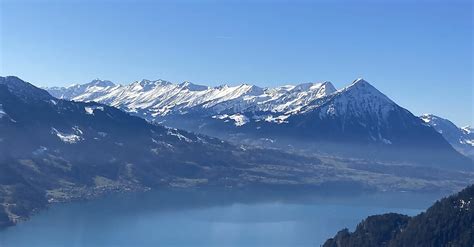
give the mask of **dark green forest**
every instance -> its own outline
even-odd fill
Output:
[[[474,191],[474,185],[471,185],[460,192],[456,194],[438,201],[424,212],[414,217],[392,213],[381,215],[371,216],[359,223],[354,232],[349,232],[347,228],[338,232],[335,237],[326,241],[323,246],[328,247],[375,246],[379,247],[410,246],[438,246],[463,247],[474,246],[474,207],[473,203]]]

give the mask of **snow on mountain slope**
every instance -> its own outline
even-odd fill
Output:
[[[455,124],[448,120],[431,114],[425,114],[420,117],[425,123],[431,126],[437,131],[459,152],[473,159],[474,159],[474,133],[470,127],[468,126],[461,128],[457,127]]]
[[[147,80],[137,81],[128,85],[116,85],[107,81],[95,80],[87,84],[61,88],[48,88],[52,95],[61,98],[71,99],[77,101],[94,101],[121,108],[130,112],[142,112],[148,120],[156,120],[155,118],[171,114],[185,114],[189,111],[194,111],[202,109],[206,110],[209,115],[219,114],[224,112],[237,113],[248,111],[259,111],[285,113],[291,114],[297,112],[308,103],[316,99],[333,93],[335,89],[331,82],[302,84],[295,86],[285,86],[274,88],[261,88],[253,85],[243,84],[235,86],[224,85],[216,87],[207,87],[186,82],[179,84],[175,84],[162,80],[151,81]]]

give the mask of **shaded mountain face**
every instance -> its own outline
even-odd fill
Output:
[[[371,216],[360,223],[352,233],[345,229],[337,233],[335,237],[328,240],[324,243],[323,247],[340,247],[363,246],[371,247],[411,246],[474,246],[474,186],[473,184],[455,195],[442,199],[429,208],[425,212],[413,217],[393,213],[381,215]]]
[[[432,127],[438,132],[459,152],[472,159],[474,159],[474,131],[471,127],[467,126],[462,128],[456,126],[455,124],[448,120],[431,114],[423,114],[420,118],[426,123]]]
[[[318,153],[344,155],[348,157],[354,157],[398,161],[405,161],[451,169],[473,169],[473,162],[456,152],[439,133],[405,109],[399,106],[370,84],[362,79],[358,79],[348,86],[338,91],[330,82],[312,83],[263,89],[255,86],[245,84],[233,87],[223,86],[213,88],[194,85],[190,87],[191,83],[175,84],[161,80],[155,81],[144,80],[125,86],[86,87],[83,92],[75,94],[70,98],[79,101],[95,101],[114,106],[151,121],[159,122],[165,125],[213,136],[235,142],[267,147],[276,147],[308,153]],[[66,95],[69,89],[63,88],[59,95]]]

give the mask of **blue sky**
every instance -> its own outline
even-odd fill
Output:
[[[428,112],[449,118],[459,125],[473,124],[473,6],[471,1],[407,1],[252,1],[138,1],[20,1],[0,0],[1,12],[0,75],[16,75],[38,86],[68,85],[74,83],[85,83],[95,78],[108,79],[122,84],[141,79],[163,79],[175,82],[188,81],[208,85],[250,83],[265,87],[269,86],[329,80],[339,88],[362,76],[402,106],[417,114]]]

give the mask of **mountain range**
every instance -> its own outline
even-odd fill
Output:
[[[473,169],[473,162],[454,150],[452,146],[467,156],[474,149],[469,143],[461,150],[448,138],[444,137],[422,118],[421,119],[398,105],[366,81],[359,78],[348,86],[338,90],[329,82],[299,84],[295,86],[289,85],[273,88],[262,88],[252,85],[248,85],[207,87],[186,82],[177,84],[162,80],[151,81],[147,80],[136,81],[128,85],[117,85],[109,81],[95,80],[87,84],[64,87],[46,88],[53,96],[83,102],[98,102],[113,106],[152,122],[216,137],[240,144],[249,144],[262,147],[274,147],[306,153],[318,153],[380,160],[401,161],[446,168]]]
[[[330,194],[349,194],[380,191],[453,191],[474,182],[474,173],[460,169],[420,166],[409,164],[311,154],[302,154],[276,149],[266,149],[241,144],[237,145],[216,138],[163,126],[107,105],[94,102],[79,102],[55,98],[46,91],[13,76],[0,77],[0,226],[8,226],[27,218],[36,211],[43,209],[52,203],[91,199],[111,192],[141,191],[160,188],[173,189],[220,188],[228,190],[246,190],[248,194],[259,188],[268,188],[273,191],[288,190],[294,193],[301,191]]]

